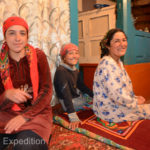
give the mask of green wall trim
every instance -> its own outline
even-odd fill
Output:
[[[71,35],[71,42],[77,45],[78,45],[78,0],[70,0],[70,21]]]
[[[116,23],[117,28],[119,28],[123,29],[127,36],[128,40],[128,48],[126,53],[124,57],[123,58],[124,64],[134,64],[141,63],[150,62],[150,50],[149,52],[150,46],[150,33],[148,33],[141,31],[136,30],[136,29],[134,26],[134,18],[132,17],[131,8],[131,0],[117,0],[117,25]]]
[[[126,54],[123,58],[124,63],[127,64],[134,64],[135,62],[135,58],[134,49],[133,51],[134,47],[133,41],[134,37],[135,29],[133,24],[133,20],[131,14],[131,1],[129,0],[118,0],[117,3],[117,28],[119,28],[124,29],[122,30],[126,33],[128,40],[128,48]]]

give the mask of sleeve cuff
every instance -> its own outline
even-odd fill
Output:
[[[71,122],[75,122],[80,121],[79,117],[77,116],[76,112],[74,112],[69,114],[68,115],[70,123]]]

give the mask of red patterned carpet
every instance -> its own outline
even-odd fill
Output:
[[[50,150],[116,150],[118,149],[111,146],[105,144],[95,140],[87,137],[81,134],[76,133],[66,129],[58,125],[54,124],[53,131],[53,133],[50,144]]]

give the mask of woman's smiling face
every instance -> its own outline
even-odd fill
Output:
[[[122,32],[116,32],[113,37],[111,41],[110,42],[110,46],[108,46],[109,51],[109,55],[116,60],[117,59],[121,58],[120,57],[125,55],[127,48],[128,42],[127,44],[127,39],[124,33]]]
[[[71,67],[75,66],[77,63],[79,59],[80,55],[79,56],[79,51],[77,50],[72,50],[68,51],[66,55],[65,55],[63,60],[65,60],[63,61]]]

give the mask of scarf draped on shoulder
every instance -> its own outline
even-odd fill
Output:
[[[32,84],[33,92],[34,101],[35,101],[38,94],[39,82],[38,66],[37,61],[37,57],[36,50],[31,45],[27,44],[25,48],[25,51],[28,62],[30,69],[30,76]],[[10,75],[9,62],[8,53],[9,49],[7,43],[6,45],[6,41],[2,46],[2,48],[0,54],[0,74],[5,90],[10,89],[14,88],[13,87],[13,85]],[[13,111],[19,111],[22,109],[16,104],[14,104],[12,108]]]

